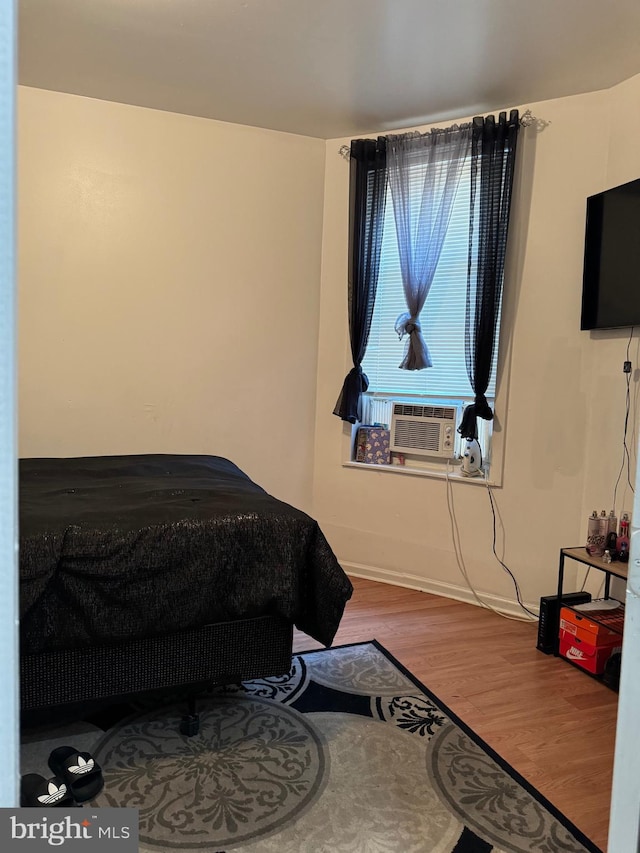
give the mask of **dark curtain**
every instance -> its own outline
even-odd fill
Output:
[[[472,123],[470,228],[465,339],[465,352],[467,373],[475,396],[474,403],[465,409],[459,431],[464,438],[477,438],[477,416],[490,421],[494,417],[485,395],[489,383],[496,339],[496,329],[501,301],[505,256],[519,123],[519,112],[512,109],[508,118],[506,112],[500,112],[497,122],[494,116],[475,117]]]
[[[351,144],[350,177],[348,298],[349,330],[353,367],[346,377],[333,413],[345,421],[355,423],[361,419],[361,394],[368,389],[368,380],[361,367],[369,336],[376,294],[383,232],[387,175],[386,170],[386,139],[353,140]]]

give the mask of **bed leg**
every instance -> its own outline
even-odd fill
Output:
[[[188,711],[182,718],[180,725],[180,732],[187,737],[191,737],[198,734],[200,725],[199,716],[196,710],[195,695],[190,695],[188,698]]]

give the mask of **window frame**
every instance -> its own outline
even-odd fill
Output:
[[[507,376],[509,359],[507,358],[508,336],[507,332],[508,294],[502,289],[500,312],[497,330],[498,340],[494,358],[493,379],[495,394],[486,397],[495,414],[493,420],[486,422],[477,419],[481,433],[481,446],[484,451],[483,438],[488,450],[483,466],[484,476],[472,478],[462,476],[459,470],[460,456],[449,459],[423,457],[418,463],[412,460],[410,464],[372,465],[355,461],[355,447],[358,428],[363,424],[345,425],[342,450],[342,467],[356,468],[439,479],[451,479],[471,483],[501,487],[503,478],[504,450],[504,414],[507,410]],[[401,391],[391,392],[371,390],[364,393],[363,397],[370,398],[431,403],[456,402],[463,408],[475,399],[470,386],[468,395],[448,395]],[[505,268],[505,278],[507,277],[508,253]],[[378,281],[379,294],[382,282]],[[391,204],[388,197],[387,205]],[[488,428],[481,429],[486,424]],[[466,276],[464,284],[466,290]],[[425,309],[428,305],[428,296]]]

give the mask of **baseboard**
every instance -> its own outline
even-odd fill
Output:
[[[471,591],[466,587],[462,587],[452,584],[423,578],[409,574],[360,564],[340,561],[345,572],[352,576],[416,590],[480,606]],[[477,592],[478,598],[490,607],[510,616],[526,617],[517,601],[503,598],[492,594]],[[538,614],[539,606],[524,602],[527,608]]]

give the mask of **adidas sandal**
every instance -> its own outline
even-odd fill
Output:
[[[66,808],[73,807],[75,804],[66,784],[56,776],[48,780],[38,774],[31,774],[21,776],[20,793],[20,803],[22,807],[59,807]]]
[[[53,750],[48,759],[49,766],[54,774],[65,783],[69,792],[75,801],[81,803],[92,799],[103,789],[104,781],[100,767],[93,757],[87,752],[79,752],[71,746],[62,746]]]

